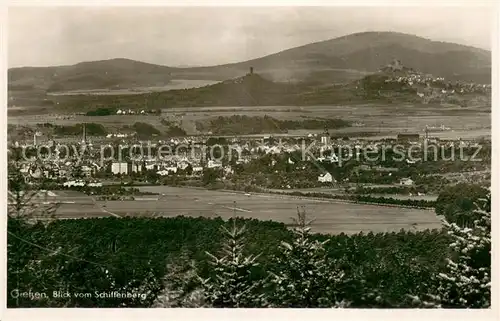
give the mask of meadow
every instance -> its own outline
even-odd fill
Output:
[[[311,226],[314,232],[328,234],[355,234],[361,232],[369,233],[398,232],[402,229],[409,231],[418,231],[441,228],[441,221],[435,214],[433,209],[416,209],[347,203],[339,200],[325,200],[284,195],[260,194],[254,194],[248,195],[238,192],[216,191],[191,188],[183,188],[164,186],[139,186],[140,191],[160,194],[141,198],[144,200],[122,201],[96,201],[89,196],[63,195],[67,192],[55,191],[59,196],[59,202],[64,201],[55,214],[59,218],[123,217],[127,216],[148,218],[159,217],[174,217],[179,215],[191,217],[220,218],[226,220],[234,217],[266,221],[270,220],[288,225],[292,224],[293,214],[298,207],[303,207],[311,216],[314,221]]]

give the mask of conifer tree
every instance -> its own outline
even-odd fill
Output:
[[[153,304],[153,307],[168,308],[193,308],[210,307],[204,301],[203,290],[200,285],[199,279],[196,274],[196,264],[194,260],[190,259],[189,253],[182,251],[180,255],[167,264],[167,273],[163,279],[164,284],[164,288],[158,296]]]
[[[307,221],[305,211],[297,209],[296,227],[293,231],[293,239],[292,243],[282,242],[281,247],[281,253],[275,257],[276,269],[271,275],[270,281],[271,289],[268,300],[272,307],[312,308],[317,307],[338,307],[346,305],[338,295],[340,286],[344,281],[344,273],[335,266],[335,261],[326,257],[324,245],[329,241],[321,242],[312,240],[310,230],[311,221]]]
[[[262,305],[262,296],[259,292],[263,284],[263,280],[252,280],[251,275],[251,270],[258,266],[257,260],[258,256],[244,254],[245,226],[238,228],[234,218],[232,228],[228,229],[222,225],[222,231],[226,237],[225,242],[223,246],[221,255],[217,256],[207,252],[207,254],[211,259],[210,263],[213,267],[215,276],[206,279],[202,279],[201,282],[205,297],[205,302],[214,307],[234,308],[245,307],[258,307]]]

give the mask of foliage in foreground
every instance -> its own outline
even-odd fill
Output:
[[[487,196],[488,190],[479,185],[473,184],[460,183],[456,185],[448,187],[441,191],[436,202],[436,213],[445,217],[447,222],[451,223],[455,223],[462,227],[473,224],[476,219],[474,210],[476,205],[475,204],[477,201]]]
[[[430,289],[430,293],[423,297],[426,301],[414,298],[426,306],[452,308],[489,308],[491,298],[491,199],[489,194],[486,198],[477,200],[473,213],[476,218],[471,227],[461,227],[457,224],[444,222],[452,241],[450,247],[453,253],[451,257],[447,259],[447,265],[443,272],[437,274],[434,278],[435,282]]]
[[[181,217],[154,219],[143,218],[60,220],[44,224],[29,224],[9,216],[8,229],[8,293],[15,291],[45,293],[45,297],[34,300],[28,297],[8,297],[8,307],[346,307],[362,308],[373,307],[412,307],[419,304],[430,307],[489,307],[490,239],[488,220],[490,211],[487,201],[478,209],[484,219],[471,229],[462,229],[455,225],[448,225],[449,235],[444,231],[409,232],[328,236],[310,233],[303,214],[300,210],[296,230],[290,231],[281,223],[252,220],[229,220]],[[130,297],[102,297],[103,293],[122,293]],[[66,291],[71,296],[62,298],[53,296],[54,291]],[[90,297],[77,297],[74,293],[91,293]]]

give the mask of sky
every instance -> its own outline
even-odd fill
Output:
[[[281,7],[277,8],[157,7],[151,8],[101,7],[10,7],[8,14],[8,67],[68,65],[84,61],[125,58],[169,66],[185,66],[214,65],[248,60],[302,45],[364,31],[394,31],[412,34],[438,41],[448,41],[490,50],[493,18],[491,9],[486,7],[373,7]]]

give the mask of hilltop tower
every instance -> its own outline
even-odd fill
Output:
[[[248,74],[253,75],[254,69],[253,67],[250,67],[250,73]]]

